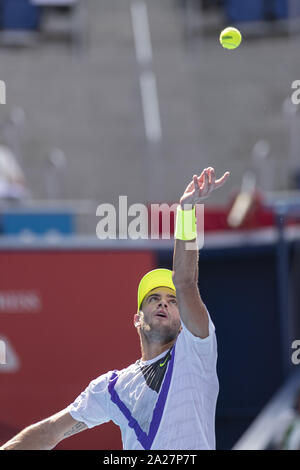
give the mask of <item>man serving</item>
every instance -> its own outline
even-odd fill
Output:
[[[214,168],[204,169],[200,176],[195,175],[183,194],[177,207],[173,267],[173,271],[165,269],[156,269],[145,274],[138,287],[138,307],[134,319],[141,345],[141,358],[125,369],[110,371],[91,381],[85,390],[65,409],[44,420],[27,427],[0,448],[1,450],[20,449],[52,449],[62,440],[83,430],[111,421],[120,427],[124,450],[190,450],[215,449],[215,412],[219,386],[216,370],[217,346],[214,325],[198,291],[198,257],[196,215],[196,204],[200,203],[215,189],[222,186],[230,175],[227,171],[220,179],[216,179]]]

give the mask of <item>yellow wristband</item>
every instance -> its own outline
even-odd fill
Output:
[[[189,210],[183,210],[180,205],[177,208],[176,219],[175,238],[187,241],[195,239],[197,235],[196,214],[195,206]]]

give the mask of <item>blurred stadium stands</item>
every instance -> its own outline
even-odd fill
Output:
[[[82,315],[79,306],[100,330],[98,286],[115,274],[106,257],[111,256],[130,296],[123,306],[130,312],[134,310],[136,281],[151,266],[171,267],[172,241],[131,240],[101,241],[96,238],[96,207],[103,202],[117,206],[119,195],[127,195],[129,204],[137,202],[146,204],[177,201],[192,175],[208,166],[214,166],[219,175],[231,170],[230,182],[207,201],[205,212],[205,245],[200,254],[200,288],[216,325],[219,344],[219,373],[221,389],[217,413],[217,448],[249,447],[264,448],[273,423],[269,418],[262,423],[264,409],[273,396],[284,410],[286,394],[276,392],[287,385],[290,395],[300,385],[298,367],[291,363],[291,342],[300,337],[299,258],[300,182],[300,117],[297,104],[292,103],[292,83],[299,78],[299,1],[153,0],[144,2],[124,0],[1,0],[0,5],[0,45],[1,77],[7,87],[7,103],[0,106],[0,262],[4,268],[0,277],[0,297],[20,291],[40,292],[44,326],[39,312],[29,312],[31,330],[35,332],[37,347],[52,334],[57,343],[58,381],[72,357],[62,358],[64,337],[73,314]],[[114,362],[94,363],[79,374],[71,367],[64,387],[54,392],[54,401],[45,408],[40,397],[35,411],[36,396],[29,385],[25,390],[29,408],[18,424],[18,407],[22,406],[20,398],[11,392],[20,378],[36,368],[42,376],[43,370],[33,345],[28,352],[15,328],[19,321],[27,332],[23,313],[7,311],[2,307],[0,337],[9,338],[15,353],[26,356],[18,371],[6,374],[4,366],[0,366],[0,381],[5,380],[1,398],[10,401],[0,417],[0,438],[5,440],[27,421],[41,418],[73,398],[100,367],[120,367]],[[218,43],[219,33],[229,22],[242,29],[243,41],[239,49],[229,54]],[[134,6],[148,15],[150,44],[140,45],[147,60],[140,60],[137,47],[138,27],[134,25]],[[81,436],[63,444],[61,448],[97,447],[101,430],[86,438]],[[116,449],[120,444],[118,435],[107,433],[106,445]],[[123,323],[117,333],[133,335],[131,325]],[[84,332],[88,354],[94,355],[96,351]],[[43,355],[47,367],[51,367],[52,356],[44,348]],[[69,346],[72,352],[79,332],[74,330]],[[134,360],[132,348],[122,360]],[[64,328],[59,333],[60,314]]]
[[[40,41],[45,37],[49,36],[53,39],[57,36],[69,36],[76,51],[80,50],[84,47],[87,33],[85,0],[2,0],[0,5],[1,21],[1,44],[8,46],[31,46]]]

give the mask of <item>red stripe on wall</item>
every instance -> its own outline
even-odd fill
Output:
[[[133,324],[133,316],[136,311],[137,286],[141,277],[148,271],[156,267],[154,254],[149,251],[136,251],[48,252],[0,252],[0,335],[7,338],[19,361],[19,370],[8,372],[0,371],[0,398],[1,402],[0,417],[0,437],[3,442],[12,437],[9,430],[20,430],[26,426],[49,416],[64,408],[96,377],[108,371],[125,367],[140,357],[139,339]],[[58,447],[62,449],[121,449],[120,431],[113,424],[109,423],[81,433],[62,442]]]

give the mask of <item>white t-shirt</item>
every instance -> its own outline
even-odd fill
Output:
[[[148,361],[138,361],[124,369],[107,372],[90,382],[88,386],[67,409],[74,419],[84,423],[90,428],[111,420],[120,427],[124,450],[188,450],[215,449],[215,410],[219,387],[216,371],[217,353],[217,345],[214,325],[209,318],[209,336],[203,339],[193,336],[184,325],[173,347],[168,351]]]

